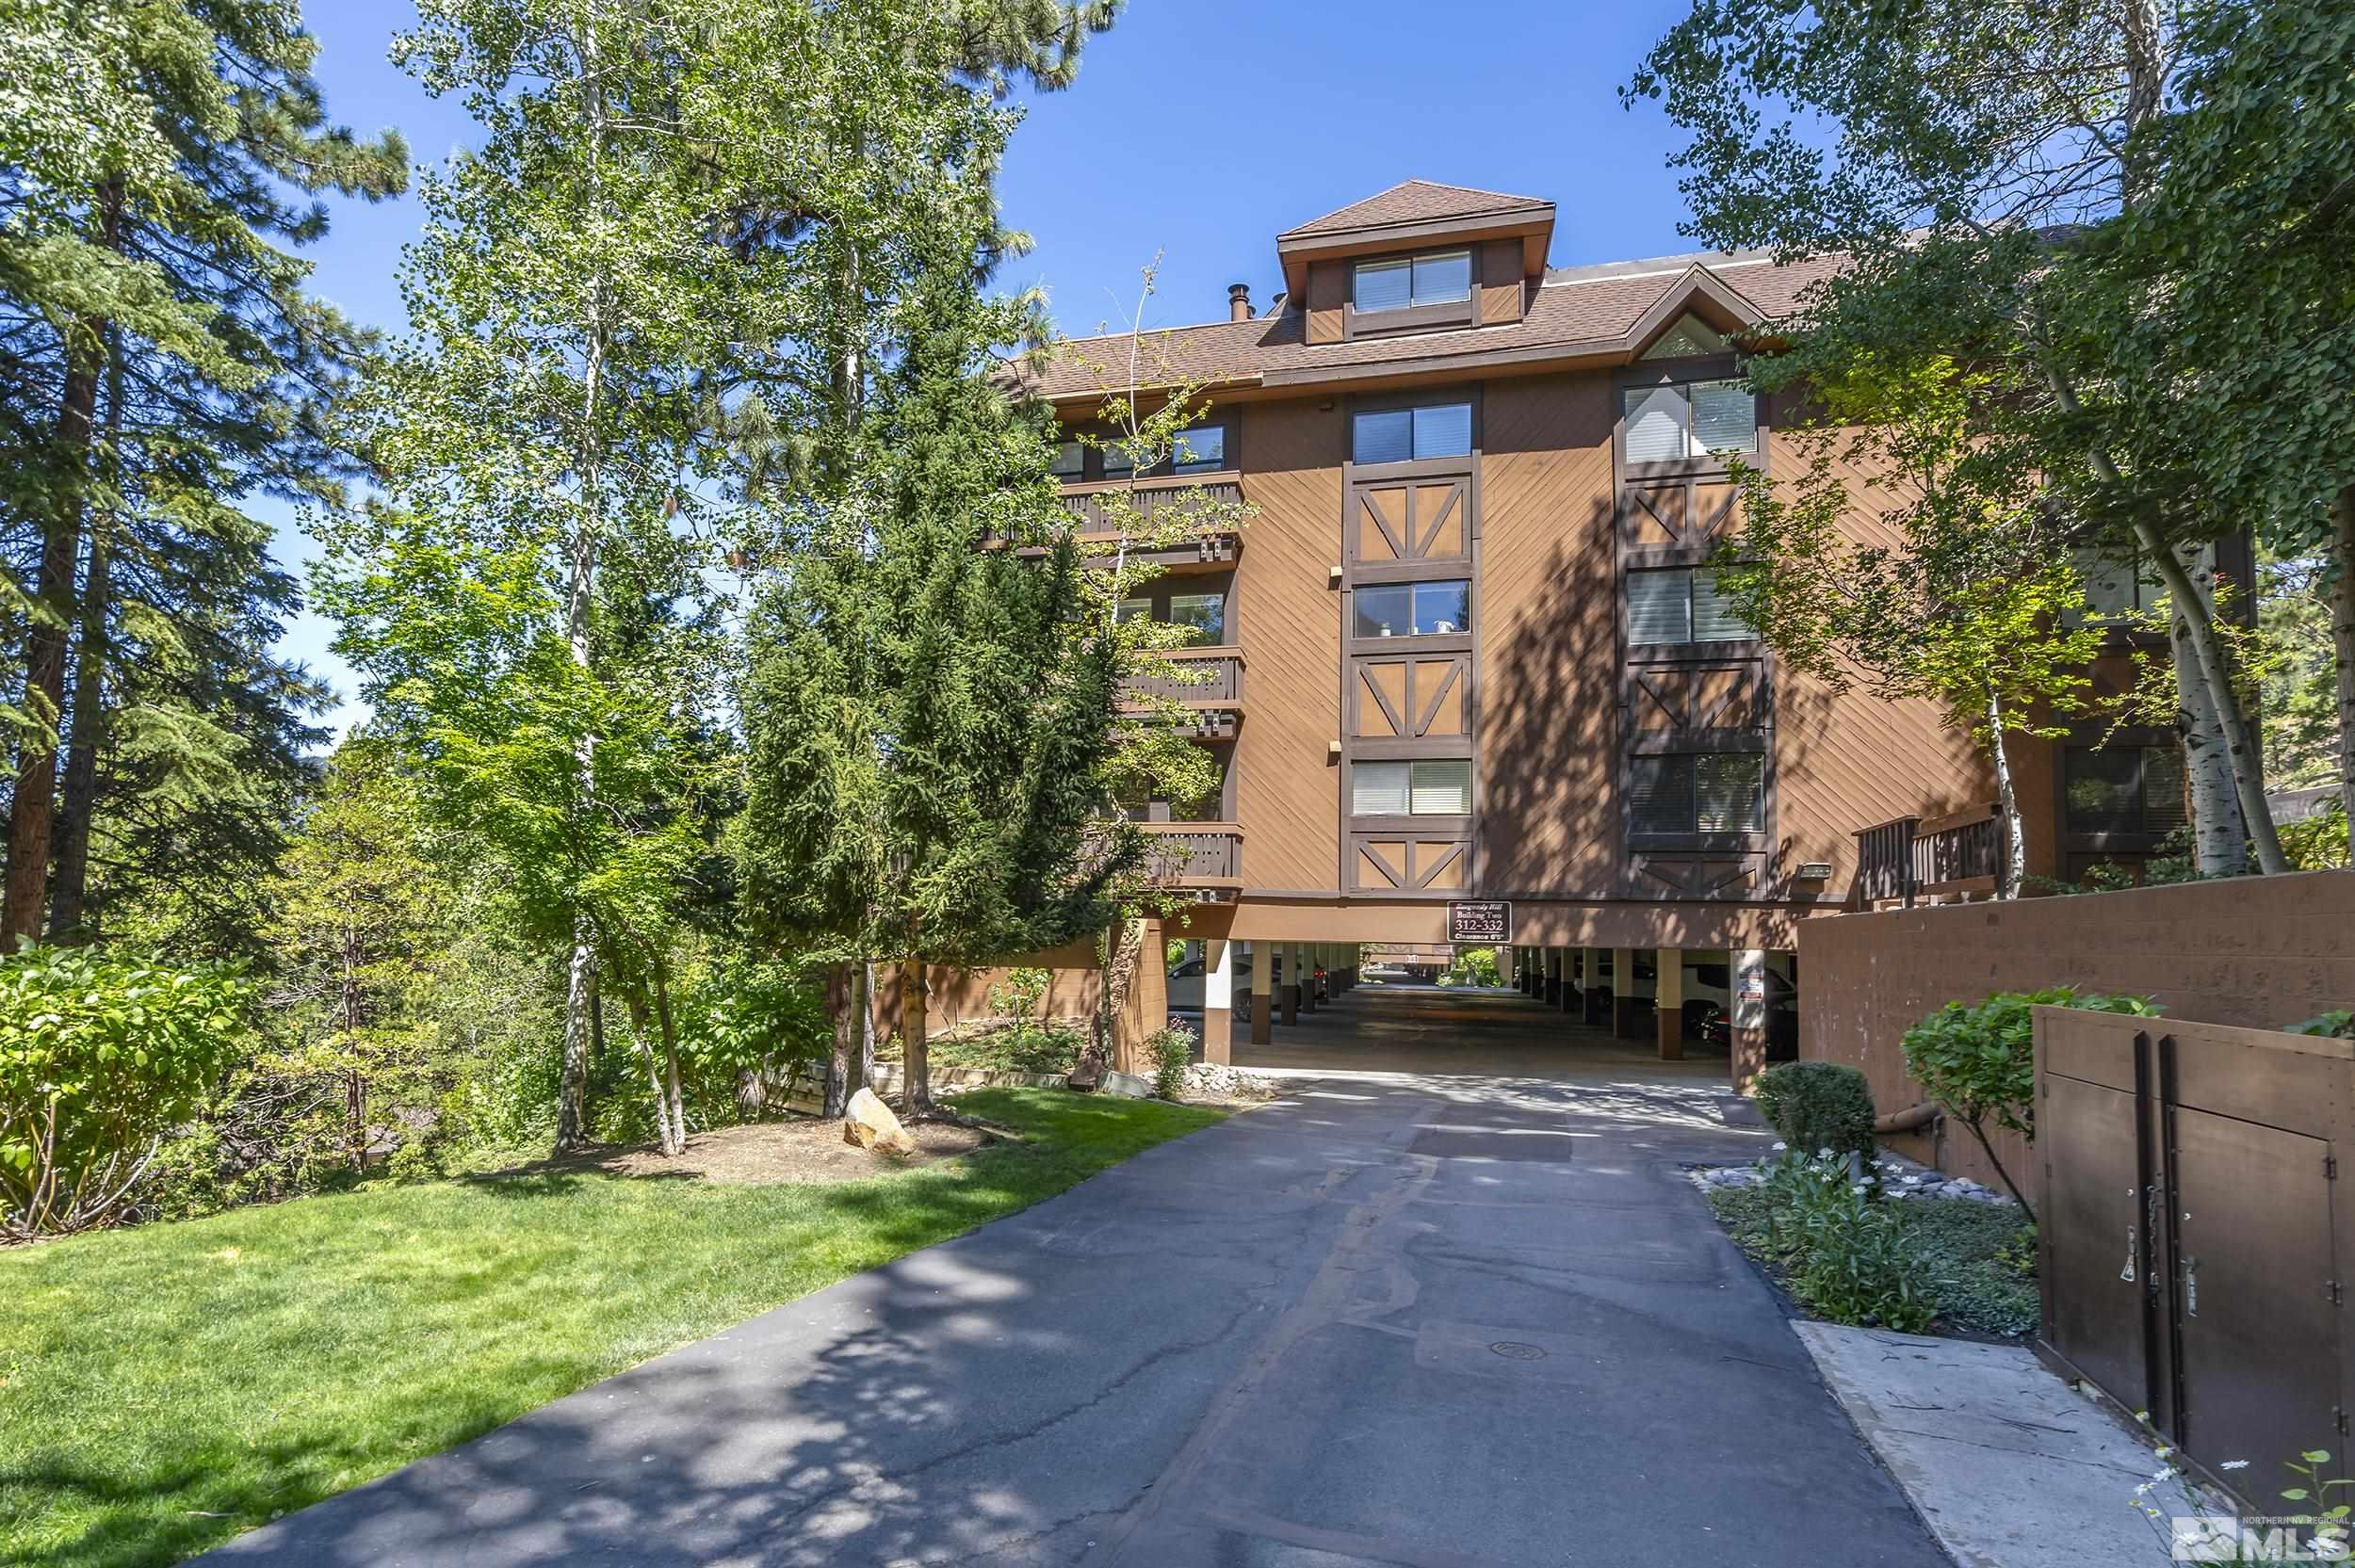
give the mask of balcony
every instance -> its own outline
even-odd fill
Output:
[[[1194,734],[1202,739],[1232,739],[1243,715],[1243,655],[1241,649],[1227,644],[1164,650],[1158,656],[1178,667],[1178,673],[1141,673],[1129,676],[1123,683],[1124,695],[1134,700],[1124,704],[1124,711],[1132,714],[1148,713],[1170,702],[1185,712]]]
[[[1232,527],[1190,526],[1194,520],[1217,510],[1224,517],[1242,500],[1241,483],[1233,472],[1207,476],[1161,477],[1136,481],[1134,500],[1146,526],[1155,530],[1191,528],[1184,538],[1166,543],[1131,541],[1130,556],[1177,574],[1223,570],[1234,566],[1240,546],[1240,534]],[[1099,545],[1116,544],[1118,536],[1106,515],[1107,497],[1130,490],[1129,480],[1113,480],[1065,484],[1061,503],[1077,524],[1081,543]]]
[[[1149,864],[1156,884],[1194,896],[1204,903],[1234,902],[1242,885],[1241,864],[1242,830],[1236,824],[1190,822],[1184,823],[1151,822],[1137,824],[1155,841]]]
[[[2007,852],[2006,826],[1999,806],[1990,802],[1938,818],[1903,817],[1858,832],[1858,871],[1850,897],[1851,907],[1872,909],[1890,902],[1911,908],[1919,897],[1992,897],[2000,887]]]

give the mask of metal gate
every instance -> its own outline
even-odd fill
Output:
[[[2329,1449],[2340,1474],[2349,1473],[2345,1442],[2355,1405],[2346,1317],[2355,1204],[2337,1203],[2339,1160],[2355,1139],[2355,1042],[2039,1007],[2036,1011],[2037,1113],[2043,1320],[2040,1351],[2065,1374],[2090,1382],[2129,1411],[2142,1412],[2210,1480],[2264,1511],[2279,1511],[2278,1491],[2293,1479],[2281,1465],[2307,1449]]]

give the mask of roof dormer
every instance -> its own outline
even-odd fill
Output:
[[[1277,241],[1289,294],[1306,301],[1306,340],[1313,344],[1512,323],[1523,319],[1530,296],[1541,284],[1555,215],[1552,203],[1536,199],[1412,180],[1285,232]]]

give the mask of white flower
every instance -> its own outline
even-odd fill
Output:
[[[2225,1471],[2235,1471],[2249,1468],[2249,1462],[2243,1460],[2221,1462],[2218,1468]]]
[[[1824,1159],[1829,1159],[1833,1157],[1833,1151],[1830,1147],[1827,1146],[1819,1149],[1817,1157]]]
[[[1782,1152],[1787,1150],[1788,1144],[1778,1140],[1772,1145],[1773,1152]]]

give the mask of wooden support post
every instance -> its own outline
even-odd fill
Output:
[[[1272,1042],[1273,1008],[1273,980],[1275,954],[1273,945],[1263,942],[1253,942],[1252,947],[1250,1039],[1253,1043],[1264,1045]]]
[[[1203,946],[1203,1050],[1205,1062],[1224,1064],[1231,1062],[1232,958],[1233,943],[1223,939],[1205,939]]]
[[[1680,1059],[1683,1058],[1682,980],[1683,969],[1681,948],[1661,947],[1656,950],[1657,978],[1655,992],[1656,1030],[1658,1054],[1662,1059]]]
[[[1640,999],[1636,993],[1634,949],[1614,948],[1613,953],[1613,997],[1612,1025],[1614,1035],[1621,1040],[1636,1038],[1634,1022]]]
[[[1275,946],[1271,953],[1280,953],[1284,966],[1279,985],[1280,1022],[1286,1026],[1294,1026],[1298,1022],[1300,1008],[1300,978],[1302,948],[1298,944]]]

